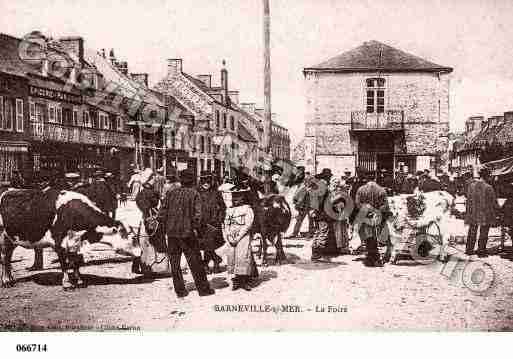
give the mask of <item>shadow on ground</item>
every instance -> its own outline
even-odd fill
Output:
[[[130,279],[124,278],[120,278],[87,274],[81,274],[82,278],[88,286],[109,285],[140,284],[151,283],[154,279],[149,277],[139,276]],[[17,283],[29,282],[33,282],[39,285],[48,286],[62,286],[62,272],[46,272],[44,273],[37,273],[27,277],[17,279]]]
[[[222,289],[228,287],[229,285],[228,280],[227,282],[227,277],[217,276],[219,277],[214,277],[209,280],[210,287],[215,290]],[[194,282],[187,282],[185,286],[187,291],[193,291],[197,290],[195,285]]]

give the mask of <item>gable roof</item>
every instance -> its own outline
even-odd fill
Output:
[[[304,69],[304,72],[365,72],[377,70],[391,72],[444,72],[449,73],[453,71],[452,67],[443,66],[436,64],[377,41],[374,40],[365,42],[357,48],[350,50],[321,63]]]

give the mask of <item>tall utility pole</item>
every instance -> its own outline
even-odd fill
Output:
[[[271,119],[272,117],[271,100],[271,73],[270,50],[270,11],[269,0],[263,0],[264,17],[263,21],[264,33],[264,125],[267,125],[267,136],[266,141],[268,141],[266,150],[269,155],[272,149],[271,146],[272,123]]]

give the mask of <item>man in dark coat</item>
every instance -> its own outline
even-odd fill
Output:
[[[223,198],[221,194],[214,185],[214,176],[208,172],[205,171],[201,173],[200,179],[199,192],[202,206],[200,236],[202,237],[205,244],[203,259],[205,269],[209,272],[209,264],[211,260],[214,263],[213,272],[216,273],[220,272],[220,264],[223,260],[215,253],[215,249],[219,248],[225,243],[222,234],[222,225],[225,219],[226,207]]]
[[[470,182],[467,192],[467,205],[466,210],[465,223],[469,225],[466,248],[465,254],[470,255],[474,253],[477,231],[479,228],[479,235],[477,255],[480,257],[487,257],[487,252],[486,247],[488,238],[489,228],[496,223],[496,218],[499,208],[494,189],[488,182],[490,179],[490,172],[486,167],[479,171],[480,178]]]
[[[184,170],[181,174],[181,187],[168,192],[163,202],[159,212],[159,221],[164,227],[166,231],[168,239],[168,252],[170,260],[174,289],[178,297],[185,297],[188,293],[186,289],[180,265],[181,257],[184,253],[193,276],[196,287],[200,296],[204,296],[211,295],[215,293],[208,283],[200,252],[198,237],[198,231],[200,230],[201,216],[201,200],[200,195],[197,190],[193,188],[195,181],[195,177],[193,172],[189,170]]]
[[[362,218],[356,218],[362,223],[354,223],[360,227],[358,233],[361,239],[365,244],[367,252],[365,262],[365,266],[378,267],[384,266],[378,250],[377,235],[384,224],[389,213],[386,190],[370,178],[366,184],[359,188],[356,194],[355,203],[360,212],[359,215],[365,215],[365,220]]]

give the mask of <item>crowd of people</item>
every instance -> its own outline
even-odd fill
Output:
[[[482,168],[476,177],[471,171],[458,177],[451,173],[443,173],[437,176],[432,169],[412,174],[401,171],[394,174],[384,171],[352,174],[347,168],[342,176],[335,176],[328,167],[317,174],[311,174],[300,166],[294,168],[292,175],[285,176],[283,171],[268,171],[262,179],[253,178],[244,171],[236,171],[235,176],[222,178],[214,173],[202,172],[197,183],[195,174],[190,170],[181,171],[178,176],[164,176],[162,168],[154,171],[148,168],[134,172],[127,183],[122,186],[111,174],[98,171],[89,179],[84,180],[77,174],[69,173],[62,180],[66,189],[75,190],[87,184],[103,182],[115,196],[129,191],[142,214],[142,222],[156,251],[167,254],[175,291],[179,298],[188,295],[180,266],[181,257],[184,253],[200,296],[215,294],[206,277],[213,262],[213,272],[219,272],[222,259],[215,251],[224,245],[228,245],[227,269],[233,276],[233,289],[251,290],[259,273],[251,250],[252,226],[255,219],[255,206],[260,196],[284,195],[284,189],[292,189],[289,203],[294,216],[286,238],[306,238],[312,241],[311,258],[313,262],[328,260],[334,256],[364,253],[364,265],[382,267],[390,258],[389,250],[383,257],[378,249],[378,234],[390,215],[387,197],[397,195],[410,195],[435,191],[445,191],[453,195],[466,197],[464,222],[469,226],[466,244],[466,254],[485,257],[489,230],[501,215],[502,223],[510,228],[509,233],[513,235],[513,190],[502,208],[498,206],[494,179],[487,168]],[[372,208],[379,212],[378,219],[356,223],[356,217],[363,208]],[[36,253],[35,267],[42,268],[42,257]],[[90,194],[95,198],[103,198],[105,194]],[[476,239],[479,247],[474,252]]]

